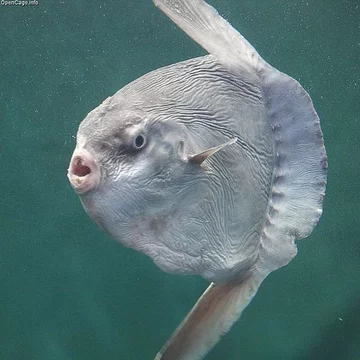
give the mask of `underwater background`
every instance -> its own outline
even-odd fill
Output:
[[[33,6],[0,6],[0,344],[0,360],[152,359],[208,285],[202,278],[170,275],[161,271],[144,255],[123,247],[105,235],[87,216],[66,178],[67,167],[74,147],[77,127],[87,113],[127,83],[156,68],[206,53],[147,0],[75,1],[39,1]],[[360,2],[356,0],[289,1],[281,0],[215,0],[209,2],[247,39],[270,64],[298,80],[310,94],[320,117],[329,161],[328,183],[323,217],[309,238],[298,242],[299,254],[289,265],[273,273],[265,280],[257,294],[238,322],[205,359],[212,360],[234,359],[360,360],[360,105]]]

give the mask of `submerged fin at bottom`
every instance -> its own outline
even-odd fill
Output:
[[[203,358],[219,340],[221,336],[227,332],[240,316],[242,312],[256,293],[258,288],[264,277],[253,275],[241,282],[233,282],[225,284],[211,284],[197,302],[192,309],[162,348],[155,358],[155,360],[199,360]]]

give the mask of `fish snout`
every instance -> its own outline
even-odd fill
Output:
[[[96,188],[99,184],[101,175],[99,166],[97,162],[92,155],[89,154],[86,150],[82,149],[76,149],[73,154],[70,163],[67,176],[74,190],[79,194],[83,194],[87,192],[92,189]]]

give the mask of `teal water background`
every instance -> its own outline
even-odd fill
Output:
[[[86,215],[66,179],[66,171],[73,148],[78,125],[88,112],[127,83],[155,68],[204,54],[203,50],[178,29],[154,7],[150,0],[86,1],[39,1],[37,6],[0,6],[0,360],[152,359],[161,346],[207,286],[205,281],[197,277],[184,277],[165,274],[143,255],[122,247],[99,230]],[[360,151],[360,82],[359,75],[360,53],[360,2],[355,0],[290,1],[276,0],[218,0],[211,2],[255,47],[269,63],[297,79],[310,93],[320,117],[329,159],[329,177],[323,217],[312,235],[298,243],[299,253],[289,265],[271,274],[239,321],[208,356],[209,360],[237,359],[360,360],[360,183],[359,179]]]

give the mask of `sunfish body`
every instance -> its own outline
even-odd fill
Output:
[[[79,127],[76,147],[69,166],[68,177],[89,216],[111,236],[124,245],[146,253],[164,271],[180,274],[199,274],[212,283],[157,355],[158,360],[201,359],[238,318],[266,276],[272,271],[287,264],[296,254],[295,240],[309,235],[321,216],[326,180],[326,155],[318,117],[309,96],[297,81],[271,67],[241,35],[210,6],[202,0],[154,0],[154,4],[210,54],[155,70],[127,85],[88,114]]]

